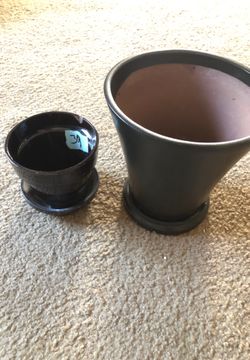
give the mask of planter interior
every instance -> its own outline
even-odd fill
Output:
[[[199,142],[221,142],[239,139],[250,135],[250,124],[249,120],[250,106],[250,93],[249,86],[235,77],[213,68],[192,64],[168,63],[149,66],[132,71],[113,95],[118,106],[126,116],[143,127],[159,134],[178,139]]]
[[[10,159],[18,165],[31,170],[39,171],[52,172],[67,169],[80,163],[87,160],[92,154],[97,142],[97,136],[93,126],[84,119],[77,115],[64,112],[49,112],[35,115],[21,122],[11,130],[7,139],[7,153]],[[77,148],[76,137],[83,130],[88,132],[87,149],[85,152]],[[69,140],[76,144],[76,148],[68,146]]]

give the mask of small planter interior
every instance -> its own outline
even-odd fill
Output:
[[[160,64],[140,69],[130,74],[120,87],[115,97],[115,101],[124,114],[143,127],[159,134],[178,139],[199,142],[221,142],[239,139],[250,135],[250,123],[249,119],[250,107],[250,93],[249,86],[236,78],[218,70],[197,65],[185,64]]]

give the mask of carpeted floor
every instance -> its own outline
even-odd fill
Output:
[[[250,184],[249,157],[243,158],[216,187],[211,195],[209,215],[201,225],[189,233],[175,237],[160,235],[146,231],[135,224],[125,212],[121,203],[121,193],[126,171],[120,144],[103,96],[103,81],[108,70],[123,58],[146,51],[159,49],[188,48],[217,53],[250,66],[250,11],[247,1],[182,1],[80,1],[72,0],[48,1],[2,0],[0,7],[0,75],[1,167],[0,194],[1,204],[0,235],[0,360],[14,359],[153,360],[211,360],[249,360],[249,262],[249,190]],[[26,116],[48,110],[63,110],[75,112],[85,116],[96,126],[100,135],[100,147],[97,168],[100,175],[100,189],[90,206],[66,217],[49,216],[38,212],[27,205],[20,193],[20,184],[4,154],[3,147],[5,137],[12,126]]]

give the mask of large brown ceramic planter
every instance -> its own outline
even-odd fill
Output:
[[[207,213],[210,192],[227,171],[250,149],[250,76],[249,69],[239,64],[221,57],[193,51],[171,50],[143,54],[120,62],[107,75],[104,87],[106,99],[119,135],[128,170],[128,178],[124,187],[124,199],[127,210],[137,222],[146,228],[168,234],[176,234],[189,230],[199,224]]]

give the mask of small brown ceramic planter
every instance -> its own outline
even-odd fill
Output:
[[[124,187],[124,199],[127,210],[138,223],[148,229],[167,234],[177,234],[191,229],[200,223],[207,213],[210,192],[223,175],[250,149],[250,76],[249,69],[239,64],[221,57],[193,51],[172,50],[147,53],[120,62],[107,75],[104,87],[106,99],[122,144],[128,171],[128,179]]]
[[[24,195],[29,204],[38,210],[48,213],[61,214],[67,214],[77,209],[91,201],[97,191],[99,182],[97,173],[95,169],[95,164],[97,159],[98,139],[98,134],[94,127],[87,120],[80,116],[75,114],[64,112],[48,112],[35,115],[26,119],[15,126],[9,133],[6,139],[5,146],[5,150],[8,157],[16,172],[22,181],[21,186]]]

